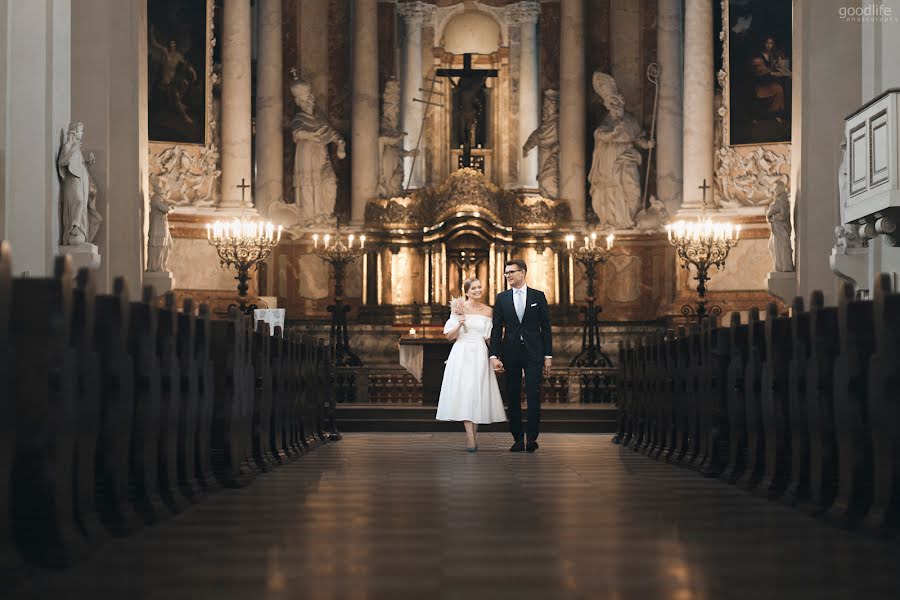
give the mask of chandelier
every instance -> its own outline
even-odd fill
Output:
[[[681,308],[682,315],[695,317],[702,319],[707,316],[706,301],[706,282],[710,279],[709,268],[714,265],[719,270],[723,269],[730,250],[738,243],[741,227],[728,222],[714,222],[702,215],[695,221],[682,220],[666,225],[669,243],[675,247],[683,268],[689,271],[692,264],[698,273],[693,279],[698,282],[697,288],[699,299],[697,307],[686,305]],[[708,312],[716,316],[721,314],[721,307],[715,306]],[[703,185],[699,188],[704,190],[704,213],[705,211],[705,193],[708,188],[705,179]]]
[[[366,253],[365,244],[366,236],[351,234],[342,237],[339,230],[333,235],[329,233],[321,236],[317,233],[312,236],[314,254],[331,265],[334,271],[334,304],[327,307],[332,314],[329,340],[332,360],[336,366],[359,366],[363,363],[350,348],[347,317],[350,307],[344,303],[343,289],[345,268],[347,265]]]
[[[566,252],[584,266],[587,285],[586,306],[580,308],[584,316],[582,334],[582,350],[571,362],[570,367],[612,367],[612,362],[602,349],[599,326],[599,315],[602,311],[602,306],[596,303],[594,283],[596,276],[598,264],[605,264],[611,254],[615,237],[612,233],[605,237],[605,246],[598,244],[598,237],[595,231],[583,237],[584,245],[580,247],[575,247],[575,236],[570,234],[565,237]]]
[[[250,270],[259,266],[270,254],[272,250],[280,241],[282,233],[282,225],[275,227],[272,223],[240,218],[229,221],[217,221],[206,225],[208,243],[216,248],[221,267],[234,267],[237,271],[239,309],[246,314],[251,314],[257,307],[254,303],[248,306],[246,301],[248,287],[247,283],[250,278]]]

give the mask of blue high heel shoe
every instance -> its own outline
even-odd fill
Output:
[[[471,453],[473,453],[477,451],[477,444],[473,447],[468,447],[467,445],[467,451]]]

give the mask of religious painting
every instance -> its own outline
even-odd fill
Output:
[[[724,50],[721,60],[727,60],[727,77],[723,83],[728,114],[728,135],[724,142],[731,145],[787,143],[791,138],[792,54],[791,38],[792,32],[792,11],[791,0],[725,0],[717,10],[727,10],[722,16]]]
[[[188,3],[181,0],[148,0],[148,120],[149,140],[185,144],[205,144],[207,135],[207,53],[209,45],[208,13],[211,0],[194,0]]]

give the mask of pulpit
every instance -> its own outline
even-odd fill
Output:
[[[443,336],[426,337],[419,335],[407,335],[400,338],[400,362],[420,383],[422,387],[422,405],[435,407],[438,403],[445,364],[453,344]]]

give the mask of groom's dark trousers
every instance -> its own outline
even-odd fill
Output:
[[[500,358],[506,372],[505,390],[511,434],[517,442],[523,440],[520,399],[523,371],[525,379],[527,406],[527,441],[536,441],[540,430],[540,395],[544,358],[552,355],[552,338],[548,303],[543,292],[527,287],[524,316],[520,322],[516,313],[511,289],[498,294],[494,304],[493,327],[491,335],[490,355]]]

